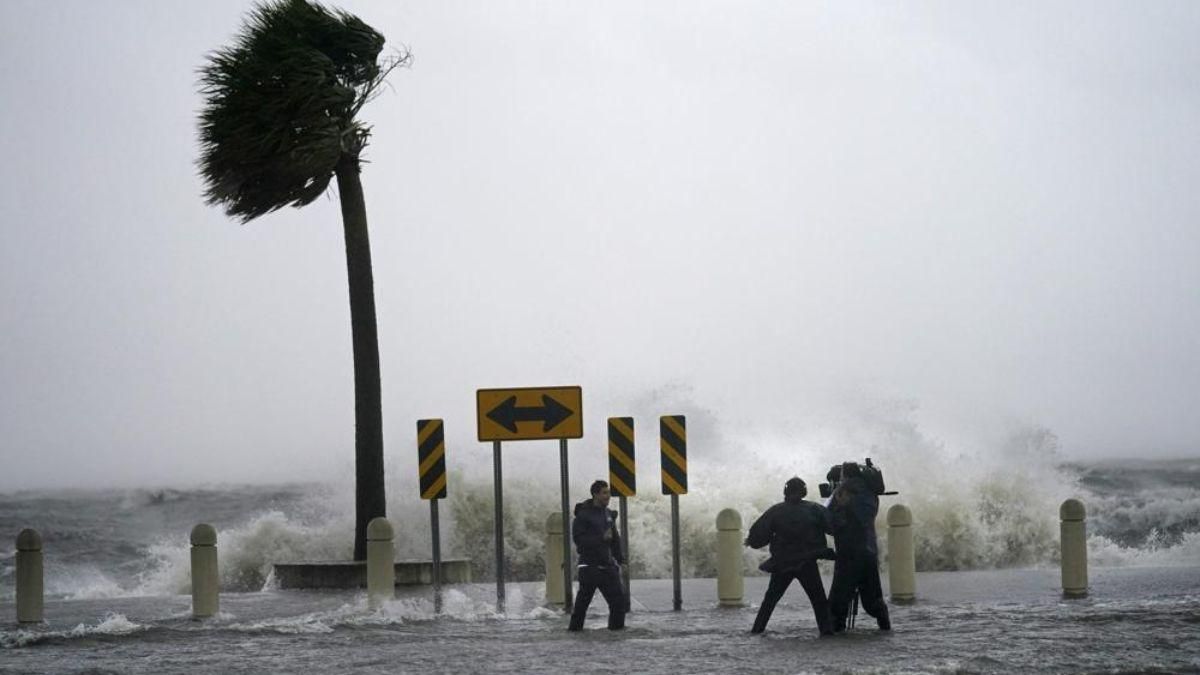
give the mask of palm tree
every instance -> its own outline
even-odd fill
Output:
[[[233,44],[210,54],[200,70],[201,92],[205,100],[199,115],[200,168],[208,204],[223,206],[227,214],[246,222],[286,206],[304,207],[322,195],[336,175],[344,230],[351,314],[355,391],[356,522],[354,558],[365,559],[367,521],[386,514],[379,358],[372,270],[366,213],[360,177],[361,156],[371,129],[356,119],[357,112],[375,95],[390,70],[409,61],[407,51],[379,60],[386,39],[356,16],[303,0],[276,0],[255,6]]]

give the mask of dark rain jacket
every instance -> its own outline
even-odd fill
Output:
[[[826,509],[819,504],[801,499],[793,502],[786,501],[773,505],[751,525],[746,541],[753,549],[769,545],[771,560],[764,569],[775,572],[786,572],[805,562],[825,556],[828,550],[826,536],[831,530]]]
[[[616,526],[617,512],[597,506],[589,499],[577,504],[574,509],[575,517],[572,526],[572,539],[576,546],[579,566],[609,567],[615,563],[624,563],[620,538]],[[606,531],[611,532],[611,538],[606,541],[604,537]]]
[[[839,557],[846,555],[878,555],[875,525],[879,502],[878,497],[861,477],[851,477],[843,481],[834,492],[829,502],[828,509],[833,534]]]

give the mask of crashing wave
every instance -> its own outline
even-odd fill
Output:
[[[1079,497],[1087,505],[1090,559],[1092,565],[1194,565],[1200,562],[1200,461],[1070,464],[1060,458],[1055,434],[1039,427],[1026,428],[967,449],[927,435],[918,425],[915,404],[889,402],[810,429],[732,437],[711,411],[684,405],[657,406],[688,415],[690,493],[680,498],[682,574],[689,577],[715,576],[715,518],[720,510],[733,507],[742,515],[744,528],[780,497],[783,481],[795,474],[807,480],[812,498],[831,464],[872,456],[898,497],[883,497],[878,524],[881,551],[886,551],[886,511],[898,502],[911,508],[918,570],[953,570],[1052,565],[1058,561],[1059,506],[1066,497]],[[274,562],[347,559],[352,553],[353,489],[347,476],[333,485],[127,492],[118,496],[119,518],[170,512],[177,518],[216,523],[222,589],[234,592],[256,592],[268,587]],[[47,550],[47,592],[50,597],[77,599],[189,593],[190,561],[186,527],[172,521],[171,532],[114,542],[79,538],[78,551]],[[537,580],[544,577],[545,518],[561,508],[556,462],[529,462],[542,473],[517,465],[505,478],[505,564],[509,580]],[[449,496],[441,513],[444,556],[470,558],[476,582],[493,579],[493,489],[490,473],[468,466],[449,473]],[[632,574],[638,579],[671,576],[670,499],[659,493],[655,448],[644,438],[639,456],[640,494],[628,500]],[[396,528],[398,558],[429,558],[428,503],[418,499],[414,476],[389,475],[389,514]],[[591,478],[607,474],[602,447],[582,448],[572,458],[572,503],[584,497]],[[0,559],[0,580],[11,580],[15,552],[6,547]],[[753,574],[765,553],[744,549],[745,569]],[[98,546],[120,564],[109,567],[90,560]],[[12,583],[0,584],[0,599],[12,599]],[[212,514],[221,506],[225,524]]]

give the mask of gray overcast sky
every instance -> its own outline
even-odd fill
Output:
[[[474,389],[580,383],[584,388],[589,442],[599,447],[604,422],[665,385],[713,412],[732,437],[740,427],[784,436],[865,401],[910,401],[921,429],[952,444],[968,430],[1025,424],[1052,428],[1068,456],[1197,455],[1200,442],[1200,2],[799,3],[795,2],[359,2],[341,3],[415,56],[363,115],[376,129],[363,179],[371,224],[380,329],[388,461],[406,467],[414,455],[415,418],[445,417],[451,440],[474,447]],[[335,196],[241,226],[203,203],[195,166],[196,71],[207,52],[230,41],[250,4],[243,2],[0,2],[0,488],[309,478],[347,466],[353,454],[352,372],[342,231]]]

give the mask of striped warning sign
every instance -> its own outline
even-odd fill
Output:
[[[680,495],[687,493],[686,428],[685,416],[681,415],[660,416],[661,475],[663,495],[673,494]]]
[[[427,419],[417,421],[420,498],[428,500],[446,498],[446,486],[445,449],[443,419]]]
[[[609,482],[612,494],[625,497],[636,496],[635,446],[634,441],[634,419],[630,417],[610,417],[608,423]]]

